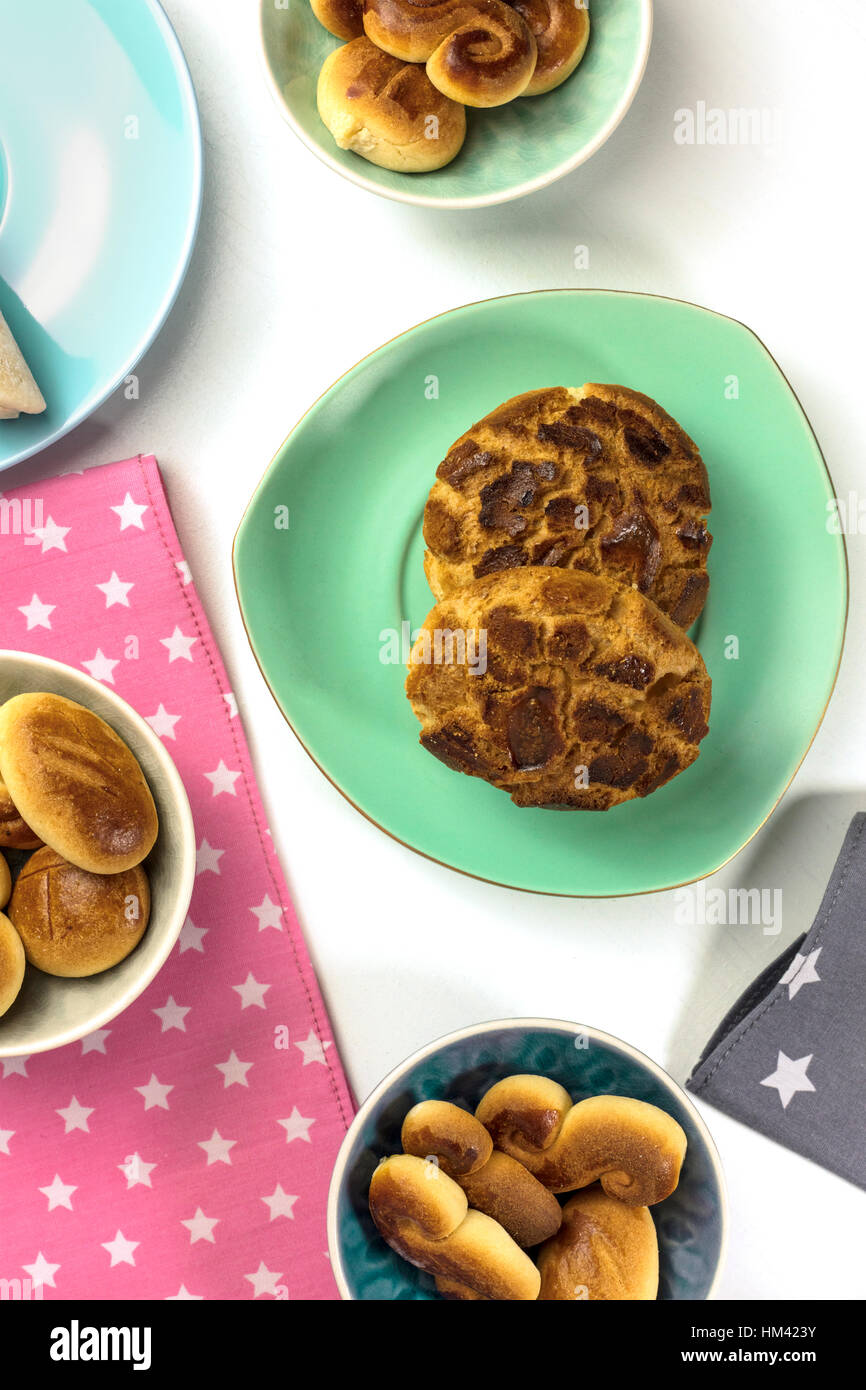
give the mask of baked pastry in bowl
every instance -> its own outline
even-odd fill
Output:
[[[527,392],[502,403],[457,440],[439,467],[424,513],[425,571],[435,597],[450,596],[481,576],[531,565],[576,569],[609,576],[646,594],[681,627],[689,629],[701,612],[710,585],[705,564],[712,540],[705,523],[711,500],[707,474],[698,448],[676,421],[650,397],[620,385],[586,384],[577,390],[562,387]]]
[[[652,792],[693,763],[708,727],[712,685],[700,654],[681,629],[635,589],[622,589],[606,577],[534,566],[483,577],[431,610],[412,649],[406,691],[421,727],[421,745],[451,768],[485,780],[508,792],[517,806],[605,809]]]

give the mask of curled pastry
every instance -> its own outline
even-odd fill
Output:
[[[659,1277],[658,1241],[651,1214],[646,1206],[629,1206],[609,1196],[599,1187],[593,1186],[578,1193],[564,1205],[562,1229],[543,1245],[536,1257],[542,1280],[539,1301],[645,1301],[657,1298]]]
[[[364,32],[379,48],[408,63],[426,62],[428,76],[436,88],[452,99],[472,107],[494,107],[508,102],[526,92],[534,73],[537,56],[536,42],[527,24],[516,9],[500,0],[396,0],[366,0],[364,11]]]
[[[475,1114],[491,1135],[497,1147],[527,1167],[551,1192],[569,1192],[600,1181],[605,1192],[630,1206],[650,1206],[667,1198],[677,1186],[687,1143],[683,1129],[669,1114],[652,1105],[635,1099],[611,1095],[594,1096],[573,1104],[565,1089],[549,1078],[518,1074],[496,1083],[483,1097]]]
[[[510,0],[517,13],[522,16],[534,37],[537,45],[537,62],[531,81],[523,94],[527,96],[543,94],[557,87],[569,77],[581,61],[588,43],[590,28],[589,12],[585,0],[521,0]]]
[[[39,848],[43,843],[23,820],[13,802],[5,784],[0,778],[0,847],[19,850]]]
[[[381,167],[407,173],[433,171],[449,163],[461,149],[466,133],[465,108],[444,96],[433,86],[422,67],[414,66],[379,50],[367,37],[359,37],[330,54],[321,68],[317,90],[318,111],[340,149],[349,149]]]
[[[534,1264],[495,1220],[469,1207],[463,1189],[437,1166],[412,1155],[402,1154],[386,1158],[374,1171],[369,1190],[369,1205],[374,1222],[385,1240],[401,1257],[426,1272],[480,1298],[499,1301],[536,1301],[540,1286],[540,1276]]]
[[[330,33],[339,38],[347,40],[362,36],[364,32],[363,19],[363,0],[310,0],[313,12],[318,20]]]
[[[405,1152],[422,1158],[435,1158],[441,1170],[456,1181],[466,1195],[470,1206],[496,1220],[522,1249],[532,1247],[549,1238],[558,1230],[561,1222],[561,1209],[555,1197],[521,1163],[502,1152],[494,1151],[492,1139],[482,1124],[470,1113],[451,1103],[433,1100],[419,1103],[409,1111],[404,1121],[401,1138]]]

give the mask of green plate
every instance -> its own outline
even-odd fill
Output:
[[[833,488],[814,435],[786,379],[762,343],[744,325],[690,304],[637,294],[568,290],[531,293],[474,304],[442,315],[397,337],[349,371],[312,407],[279,451],[247,510],[235,541],[235,573],[240,605],[256,659],[285,716],[316,763],[351,802],[389,834],[433,859],[474,876],[522,889],[577,896],[623,895],[673,887],[716,871],[755,834],[783,794],[813,739],[834,686],[848,611],[845,543],[829,523]],[[419,627],[433,603],[423,573],[422,509],[437,465],[455,439],[476,420],[519,391],[594,380],[622,383],[651,395],[675,416],[703,450],[713,496],[710,596],[693,635],[714,681],[710,729],[696,764],[650,797],[601,813],[517,809],[503,792],[450,770],[419,747],[419,725],[403,693],[404,668],[381,660],[387,632]]]
[[[591,30],[587,51],[574,75],[554,91],[544,96],[520,99],[492,110],[468,110],[468,136],[458,157],[444,169],[428,174],[403,174],[378,168],[353,152],[339,149],[318,115],[316,97],[317,78],[326,56],[341,44],[318,22],[307,0],[260,0],[260,36],[267,80],[286,120],[306,146],[332,169],[366,189],[392,199],[427,206],[466,208],[495,204],[527,194],[549,184],[587,160],[603,145],[627,112],[643,77],[652,34],[652,0],[590,0]]]

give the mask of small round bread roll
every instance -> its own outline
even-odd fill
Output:
[[[140,863],[151,850],[158,834],[158,819],[153,799],[138,762],[123,740],[99,716],[77,703],[52,693],[27,693],[12,698],[0,707],[0,773],[17,808],[34,833],[66,860],[93,874],[120,873]]]
[[[574,71],[583,57],[589,40],[590,21],[586,0],[533,0],[512,0],[513,7],[524,20],[535,38],[537,49],[537,62],[532,78],[523,95],[532,96],[547,93],[562,84]]]
[[[5,907],[9,900],[11,893],[11,874],[6,860],[3,854],[0,852],[0,908]]]
[[[23,981],[25,969],[25,953],[20,937],[7,916],[0,912],[0,1016],[6,1013],[19,993]]]
[[[18,876],[9,906],[9,916],[21,938],[28,962],[49,974],[64,977],[82,977],[100,973],[125,959],[140,941],[148,925],[150,910],[149,882],[143,867],[137,866],[116,875],[93,875],[67,862],[52,849],[46,847],[34,853]]]
[[[594,1186],[581,1191],[564,1205],[561,1230],[543,1245],[536,1256],[541,1276],[540,1301],[649,1301],[657,1298],[659,1277],[658,1242],[654,1223],[648,1207],[626,1205]]]
[[[31,850],[40,847],[42,842],[20,816],[4,783],[0,779],[0,847],[7,849]]]
[[[410,65],[379,50],[368,38],[358,38],[331,53],[321,68],[317,90],[318,114],[340,148],[351,150],[378,166],[404,173],[427,172],[446,166],[457,155],[465,140],[466,120],[464,107],[437,91],[421,67]]]
[[[363,0],[311,0],[311,7],[317,19],[331,34],[344,40],[349,40],[364,35],[363,18]]]

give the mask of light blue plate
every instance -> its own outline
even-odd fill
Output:
[[[200,209],[202,173],[201,137],[195,94],[182,51],[165,14],[153,0],[0,0],[0,306],[49,404],[45,414],[0,422],[0,471],[37,452],[79,424],[121,384],[158,333],[180,287],[194,243]]]
[[[659,1239],[661,1300],[702,1300],[713,1297],[721,1273],[727,1234],[727,1199],[719,1159],[712,1140],[691,1099],[662,1069],[638,1051],[610,1035],[577,1024],[543,1019],[510,1019],[478,1025],[447,1036],[416,1053],[386,1077],[362,1105],[340,1149],[331,1183],[328,1208],[328,1243],[334,1275],[343,1299],[374,1301],[439,1300],[432,1280],[393,1253],[378,1233],[369,1214],[367,1194],[372,1173],[382,1157],[401,1151],[400,1129],[407,1110],[422,1099],[446,1099],[473,1110],[486,1090],[505,1076],[526,1072],[549,1076],[564,1086],[575,1101],[597,1094],[622,1094],[656,1105],[674,1117],[686,1132],[688,1145],[679,1183],[672,1196],[652,1209]]]

